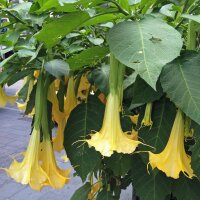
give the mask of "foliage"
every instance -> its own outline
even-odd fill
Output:
[[[178,199],[198,200],[200,195],[199,191],[200,165],[200,137],[199,133],[200,123],[200,57],[199,53],[200,13],[200,0],[161,1],[155,0],[62,0],[35,0],[31,2],[27,1],[17,4],[8,1],[0,0],[0,17],[8,19],[0,23],[0,104],[10,100],[2,91],[4,84],[10,86],[24,78],[24,83],[17,95],[18,101],[24,101],[25,115],[34,115],[38,112],[37,108],[36,90],[39,80],[38,76],[42,76],[46,89],[45,93],[49,93],[48,100],[50,113],[48,117],[50,130],[58,125],[57,130],[64,134],[64,148],[77,176],[81,177],[83,184],[73,195],[72,200],[91,200],[90,196],[98,200],[115,200],[120,199],[121,191],[129,186],[134,187],[135,195],[142,200],[166,200]],[[173,179],[157,169],[152,169],[149,164],[149,152],[156,154],[161,153],[167,145],[176,116],[177,107],[183,111],[185,140],[184,141],[186,157],[191,158],[191,166],[196,176],[191,179],[187,178],[187,174],[181,173],[179,179]],[[135,152],[124,154],[122,149],[120,153],[116,152],[109,157],[103,156],[92,145],[88,146],[88,140],[97,137],[104,127],[111,134],[110,127],[117,127],[114,132],[123,133],[120,147],[127,148],[125,141],[138,141]],[[115,107],[119,110],[120,119],[115,125],[116,109],[105,116],[109,94],[115,94],[118,99]],[[146,116],[154,122],[149,126],[143,127],[142,120]],[[151,102],[152,110],[148,111],[145,106]],[[104,125],[105,120],[109,120],[110,128]],[[111,146],[115,149],[114,142],[115,136]],[[191,138],[185,138],[189,134]],[[54,92],[50,93],[52,87]]]

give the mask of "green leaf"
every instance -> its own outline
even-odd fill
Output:
[[[44,64],[44,68],[51,74],[57,78],[60,78],[61,76],[68,75],[70,71],[69,66],[65,61],[59,59],[55,59],[53,60],[52,60]]]
[[[1,60],[0,67],[1,68],[12,59],[18,54],[15,53],[13,54],[7,58],[2,61]]]
[[[17,53],[20,58],[31,57],[35,55],[35,52],[31,50],[26,49],[22,49],[17,52]]]
[[[163,70],[161,76],[161,82],[164,92],[166,92],[168,97],[179,107],[183,110],[184,113],[196,122],[200,124],[200,89],[199,91],[200,85],[200,80],[199,82],[200,74],[200,64],[199,66],[200,59],[200,55],[196,53],[185,53],[178,59],[166,65]]]
[[[133,84],[136,80],[136,78],[138,74],[134,72],[132,74],[127,77],[124,81],[124,91],[126,89]]]
[[[133,186],[135,189],[137,196],[139,196],[141,200],[165,200],[165,198],[171,191],[171,179],[167,178],[162,172],[156,171],[151,172],[151,174],[148,174],[146,164],[142,162],[141,158],[139,156],[135,156],[134,163],[132,170]]]
[[[105,15],[95,16],[87,21],[83,24],[82,23],[82,27],[87,26],[89,26],[103,23],[110,22],[111,22],[117,19],[122,17],[122,16],[121,14],[115,15],[117,14],[103,14]]]
[[[153,16],[149,16],[139,21],[126,21],[118,24],[111,29],[108,34],[107,37],[111,52],[115,55],[118,60],[129,67],[134,69],[152,88],[156,89],[156,83],[161,71],[162,67],[166,64],[171,61],[179,55],[182,47],[182,41],[181,34],[172,27],[162,20]]]
[[[88,198],[88,194],[90,193],[91,189],[91,184],[88,182],[86,183],[81,187],[77,190],[75,192],[71,198],[70,200],[87,200]]]
[[[132,95],[132,103],[130,104],[143,104],[147,103],[152,102],[159,99],[163,94],[163,91],[159,80],[157,83],[157,88],[156,86],[157,91],[153,90],[145,81],[138,76],[133,86]]]
[[[87,177],[88,173],[94,171],[96,167],[100,164],[101,160],[100,154],[93,149],[95,148],[89,148],[87,144],[83,142],[79,141],[88,138],[88,134],[90,134],[92,130],[99,131],[102,125],[104,111],[104,107],[100,101],[94,96],[90,96],[87,103],[80,104],[71,113],[66,126],[65,131],[64,146],[71,163],[75,168],[74,168],[83,181],[85,181]]]
[[[89,19],[89,15],[85,12],[79,11],[80,12],[75,12],[67,14],[61,17],[54,20],[43,26],[42,30],[37,34],[35,36],[38,40],[44,42],[48,49],[49,48],[50,48],[57,44],[61,39],[72,31],[77,28],[84,22],[88,19]]]
[[[111,191],[108,191],[105,189],[101,191],[97,196],[97,200],[118,200],[113,196]]]
[[[172,192],[173,194],[177,199],[178,200],[199,200],[200,194],[200,189],[199,191],[200,185],[200,181],[195,178],[191,180],[186,177],[182,175],[179,179],[175,180],[173,180]]]
[[[25,2],[17,4],[11,8],[4,9],[4,10],[9,11],[13,11],[18,13],[18,14],[22,19],[27,17],[28,11],[29,11],[32,4],[31,2]]]
[[[102,65],[102,67],[101,68],[97,68],[92,71],[91,76],[92,79],[95,84],[99,90],[105,94],[106,95],[108,95],[109,91],[109,73],[110,69],[108,65]]]
[[[147,127],[142,127],[144,128],[139,129],[139,133],[140,137],[144,140],[145,143],[154,147],[155,147],[155,151],[153,152],[159,153],[163,150],[166,145],[167,142],[170,135],[170,134],[175,117],[176,112],[176,108],[173,103],[172,103],[168,100],[165,98],[157,102],[153,103],[152,115],[151,115],[153,123],[153,125],[151,128]],[[140,122],[143,117],[142,113],[139,120]],[[141,124],[137,125],[140,126],[140,125]]]
[[[198,23],[200,23],[200,15],[194,15],[186,14],[182,14],[181,17],[192,20]]]
[[[134,164],[133,160],[131,155],[125,154],[118,154],[117,153],[113,154],[110,158],[105,158],[105,162],[106,166],[112,170],[115,176],[122,176],[126,175],[129,170],[131,169]]]
[[[98,47],[92,47],[87,49],[83,51],[79,54],[77,54],[68,59],[68,64],[69,62],[70,69],[75,70],[77,70],[83,67],[84,66],[90,65],[94,64],[103,58],[109,53],[109,49],[105,47],[101,47],[97,46]]]
[[[23,70],[17,73],[13,74],[7,83],[8,86],[10,86],[17,82],[18,81],[29,75],[33,73],[34,69],[25,69],[27,70]]]

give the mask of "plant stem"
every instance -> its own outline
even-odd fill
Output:
[[[189,50],[195,50],[196,48],[196,34],[194,22],[191,20],[190,19],[188,26],[187,41],[186,49]]]

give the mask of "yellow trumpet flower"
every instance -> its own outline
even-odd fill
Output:
[[[133,124],[137,125],[139,115],[132,115],[134,116],[130,116],[130,118]]]
[[[146,105],[145,114],[141,124],[142,126],[145,125],[143,126],[148,126],[152,127],[153,123],[151,119],[152,105],[152,103],[147,103]]]
[[[88,200],[96,200],[95,195],[102,187],[102,183],[100,182],[98,182],[94,184],[91,189],[90,193],[88,195]]]
[[[78,98],[83,101],[87,99],[89,92],[90,86],[91,86],[87,78],[86,74],[84,75],[82,75],[79,85],[78,89],[77,98]]]
[[[0,108],[5,107],[5,106],[7,103],[8,101],[10,104],[14,104],[17,98],[17,96],[8,96],[1,86],[0,87]]]
[[[113,153],[115,151],[119,153],[127,153],[129,154],[135,151],[136,148],[141,142],[137,140],[131,139],[130,135],[128,135],[122,131],[121,125],[120,123],[119,104],[120,104],[118,95],[110,93],[107,100],[104,117],[103,124],[101,130],[95,134],[91,134],[91,139],[86,140],[90,147],[92,146],[104,156],[110,157]]]
[[[66,120],[64,116],[63,119],[61,119],[58,123],[58,127],[56,133],[56,137],[53,138],[53,146],[54,150],[58,152],[62,151],[64,147],[63,148],[64,136],[64,131],[66,123]]]
[[[23,184],[29,184],[32,189],[37,190],[41,190],[48,178],[46,174],[40,165],[39,158],[40,135],[40,131],[39,131],[34,128],[32,132],[29,144],[23,160],[22,162],[19,162],[15,160],[13,162],[8,169],[4,169],[10,177],[12,177],[15,181],[20,183]]]
[[[66,98],[64,102],[64,110],[66,118],[66,120],[67,120],[71,112],[77,105],[77,99],[75,93],[75,89],[74,91],[75,85],[74,78],[72,77],[70,77],[68,83]]]
[[[65,184],[69,182],[71,169],[63,170],[58,167],[56,163],[55,157],[53,151],[52,145],[50,139],[44,139],[42,143],[41,144],[40,158],[42,162],[41,166],[46,173],[48,177],[48,178],[45,183],[45,185],[48,185],[56,189],[60,189],[60,188],[64,187]]]
[[[151,165],[152,169],[157,168],[162,171],[169,177],[171,177],[178,180],[181,170],[187,178],[191,178],[195,176],[191,167],[191,158],[190,156],[186,154],[184,146],[184,122],[183,115],[181,110],[178,110],[176,116],[171,132],[168,142],[165,148],[161,153],[157,154],[155,154],[151,152],[149,152],[149,164]]]

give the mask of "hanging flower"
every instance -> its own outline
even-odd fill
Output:
[[[184,146],[184,121],[182,111],[179,109],[177,112],[176,116],[171,132],[168,142],[165,148],[161,153],[157,154],[155,154],[151,152],[149,152],[149,164],[151,165],[152,169],[157,168],[162,171],[169,177],[171,177],[178,180],[180,172],[183,172],[186,177],[191,178],[195,176],[191,167],[191,158],[190,156],[186,154]]]
[[[133,124],[137,125],[139,115],[132,115],[134,116],[130,116],[130,118]]]
[[[153,123],[151,119],[152,105],[152,103],[147,103],[146,105],[145,114],[141,124],[142,126],[145,125],[143,126],[148,126],[152,127]]]
[[[64,136],[64,132],[66,123],[66,119],[64,115],[63,114],[63,118],[59,120],[61,121],[58,122],[58,125],[56,133],[56,137],[53,138],[53,146],[54,150],[58,152],[62,151],[64,147],[63,148]]]
[[[58,167],[56,163],[55,157],[53,151],[52,145],[50,139],[44,139],[42,143],[41,144],[40,158],[42,162],[41,166],[46,173],[48,177],[48,179],[46,179],[45,185],[48,185],[56,189],[60,189],[60,188],[64,187],[65,184],[69,182],[71,169],[63,170]]]
[[[5,107],[5,106],[7,103],[8,101],[10,104],[14,104],[17,98],[17,96],[8,96],[5,92],[1,86],[0,87],[0,108]]]
[[[95,196],[98,191],[102,188],[102,183],[100,182],[98,182],[94,184],[93,185],[89,194],[88,195],[88,200],[96,200]]]
[[[40,131],[36,130],[36,128],[34,128],[32,132],[29,144],[23,160],[22,162],[19,162],[15,160],[13,162],[8,169],[4,169],[10,177],[12,177],[15,181],[20,183],[23,184],[29,184],[32,189],[37,190],[41,190],[48,178],[46,174],[40,165],[39,159],[39,155],[40,137]]]
[[[77,105],[77,100],[74,88],[75,88],[75,84],[74,79],[73,77],[70,77],[68,83],[67,92],[66,97],[64,103],[64,110],[66,118],[66,120],[67,120],[71,112]]]
[[[87,98],[89,93],[90,87],[91,86],[87,78],[87,76],[85,73],[83,76],[82,74],[80,81],[78,89],[77,98],[83,101],[85,101]]]
[[[130,135],[128,135],[122,131],[121,125],[120,122],[119,103],[119,99],[118,95],[109,94],[106,105],[103,123],[102,127],[100,131],[94,134],[91,134],[91,139],[85,141],[89,144],[90,148],[92,146],[104,156],[110,157],[113,153],[115,151],[119,153],[126,153],[130,154],[130,153],[134,152],[137,147],[141,142],[137,140],[131,139]]]

